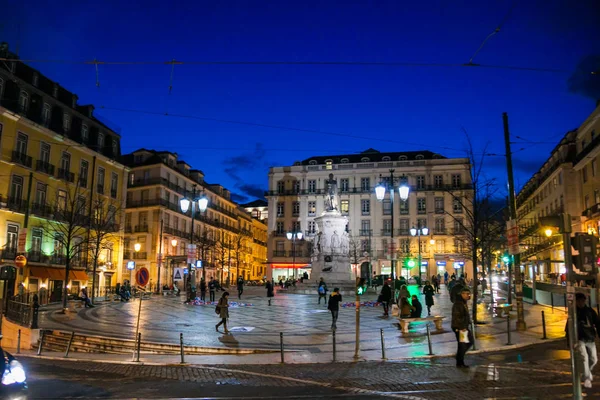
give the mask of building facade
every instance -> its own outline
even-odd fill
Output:
[[[370,149],[359,154],[312,157],[291,166],[271,168],[269,174],[269,189],[267,193],[269,234],[268,251],[269,276],[277,279],[312,271],[310,267],[311,243],[317,232],[314,219],[324,211],[325,182],[332,172],[337,182],[340,210],[348,219],[352,267],[355,274],[365,276],[391,273],[391,259],[396,258],[396,273],[410,276],[419,275],[419,265],[412,267],[405,260],[417,258],[420,250],[422,263],[421,273],[428,276],[439,273],[470,270],[469,256],[465,254],[463,226],[466,222],[463,206],[467,203],[455,200],[472,192],[469,160],[464,158],[449,159],[429,151],[384,153]],[[411,189],[407,201],[401,201],[396,191],[394,202],[393,241],[392,236],[392,206],[388,192],[382,203],[376,200],[374,187],[390,175],[390,169],[394,169],[395,178],[405,177]],[[417,226],[429,228],[429,234],[420,238],[411,236],[410,229]],[[304,232],[303,240],[294,242],[287,239],[287,232]]]
[[[122,268],[121,260],[123,232],[120,227],[125,196],[127,169],[120,162],[120,136],[93,115],[94,107],[90,105],[79,105],[77,96],[17,59],[4,45],[0,45],[0,57],[15,59],[0,64],[0,240],[2,265],[15,265],[15,258],[18,254],[27,256],[27,265],[19,269],[16,282],[9,282],[7,289],[9,295],[17,291],[40,292],[40,302],[60,300],[66,275],[65,266],[68,258],[71,269],[67,283],[71,292],[75,293],[92,282],[92,273],[95,264],[97,274],[96,287],[108,287],[114,284],[112,277]],[[100,243],[97,252],[94,243]]]
[[[207,183],[202,171],[193,169],[172,152],[141,149],[124,156],[124,163],[131,168],[128,180],[127,206],[125,221],[125,261],[135,261],[136,268],[147,267],[150,273],[151,286],[177,283],[182,285],[184,276],[177,275],[177,270],[184,270],[187,265],[187,246],[192,242],[197,248],[197,258],[203,261],[200,273],[207,279],[213,277],[224,283],[234,281],[239,275],[251,280],[254,269],[254,256],[261,253],[255,247],[255,222],[249,214],[232,200],[228,190],[219,185]],[[205,195],[208,200],[208,207],[204,212],[196,211],[193,229],[194,233],[191,241],[191,209],[186,213],[181,212],[180,203],[181,198],[191,198]],[[120,281],[129,279],[129,273],[124,271]],[[139,251],[135,251],[135,244],[139,244]]]

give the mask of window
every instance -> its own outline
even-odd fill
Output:
[[[463,219],[461,218],[457,218],[455,219],[454,220],[454,233],[457,234],[462,234],[464,229],[463,228]]]
[[[69,132],[70,130],[71,124],[71,120],[69,114],[65,113],[63,115],[63,128],[65,132]]]
[[[42,124],[47,127],[50,123],[51,115],[51,108],[49,104],[48,103],[44,103],[43,105],[42,114]]]
[[[100,167],[98,168],[97,177],[97,192],[100,194],[104,194],[104,188],[105,172],[104,168]]]
[[[308,232],[312,234],[314,234],[316,231],[316,225],[315,221],[309,221],[308,224]]]
[[[370,231],[370,220],[361,220],[361,234],[364,235],[369,235]]]
[[[28,93],[22,90],[21,90],[19,94],[19,98],[18,102],[19,108],[21,112],[26,112],[28,111],[29,103],[29,97]]]
[[[299,216],[300,212],[300,202],[296,201],[295,200],[292,204],[292,216]]]
[[[383,158],[382,156],[382,161],[389,161],[391,160],[389,156],[384,156]]]
[[[340,180],[340,191],[343,192],[349,192],[349,179],[347,178],[343,178],[341,179]]]
[[[327,170],[331,170],[332,168],[332,160],[329,159],[325,161],[325,169]]]
[[[58,95],[58,85],[56,84],[54,84],[52,95],[56,98]]]
[[[296,194],[300,193],[300,181],[294,181],[293,184],[293,192]]]
[[[453,212],[456,213],[462,213],[463,209],[462,204],[460,199],[456,198],[454,198],[453,201]]]
[[[284,217],[284,203],[280,202],[278,203],[277,204],[277,217]]]
[[[587,174],[587,165],[583,167],[582,172],[582,177],[583,183],[586,183],[588,179]]]
[[[400,240],[400,251],[401,253],[406,254],[410,253],[410,239],[406,238],[404,238]]]
[[[445,251],[445,241],[443,240],[438,240],[440,239],[436,240],[437,252],[442,253],[446,252]]]
[[[61,189],[60,188],[57,192],[57,209],[60,211],[64,211],[66,210],[67,202],[67,192]]]
[[[599,204],[600,202],[600,190],[596,189],[595,191],[594,189],[594,200],[595,204]]]
[[[32,232],[31,236],[32,242],[31,250],[30,251],[39,256],[41,252],[42,244],[42,229],[38,228],[32,228]]]
[[[584,198],[584,209],[588,209],[589,207],[589,202],[590,198],[589,194],[586,194]]]
[[[416,160],[420,160],[424,159],[424,156],[420,154],[415,157]]]
[[[344,215],[348,215],[349,213],[349,200],[341,200],[340,205],[340,210],[343,216]]]
[[[76,96],[73,96],[72,99],[72,108],[75,108],[76,106],[77,99]]]
[[[284,222],[280,221],[276,223],[276,233],[280,234],[284,233]]]
[[[80,186],[83,188],[87,188],[88,172],[89,164],[87,160],[82,160],[80,166],[79,178]]]
[[[428,226],[427,224],[427,220],[425,219],[418,219],[417,222],[417,226],[423,228],[423,227],[427,227]]]
[[[301,225],[300,221],[294,221],[292,224],[292,228],[293,232],[301,232]]]
[[[311,193],[316,193],[316,180],[308,180],[308,192]]]
[[[365,177],[361,178],[361,190],[364,192],[369,192],[370,190],[370,178],[368,177]]]
[[[442,218],[437,218],[435,221],[435,227],[434,232],[437,234],[444,234],[445,232],[445,220]]]
[[[384,219],[383,222],[383,234],[388,235],[390,234],[392,229],[391,224],[391,219]]]
[[[308,216],[315,216],[316,214],[316,201],[308,201]]]
[[[370,215],[370,200],[368,199],[361,199],[361,215]]]
[[[416,179],[417,185],[417,189],[425,189],[425,176],[420,175],[420,176],[415,177],[418,179]]]
[[[88,143],[89,139],[89,129],[87,125],[83,124],[81,130],[81,138],[83,143]]]
[[[453,188],[459,188],[461,185],[461,175],[459,174],[453,174],[452,177],[452,184]]]
[[[118,141],[114,138],[113,137],[112,144],[112,154],[113,156],[117,156],[119,154],[118,147]]]
[[[370,158],[366,157],[362,157],[361,160],[361,162],[370,162]]]
[[[20,154],[25,155],[27,154],[28,141],[28,137],[25,133],[19,132],[17,136],[16,148],[16,152]]]
[[[409,213],[409,202],[408,200],[406,201],[401,201],[400,204],[400,214],[402,214],[404,215]]]
[[[561,185],[562,185],[563,178],[563,174],[562,171],[560,171],[558,177],[558,184]]]
[[[76,204],[75,213],[75,214],[80,215],[86,215],[86,198],[82,196],[78,196]],[[96,211],[98,214],[100,211],[98,208]]]
[[[32,85],[34,86],[38,86],[39,78],[38,74],[36,73],[34,73],[32,77]]]
[[[444,213],[444,198],[442,197],[435,197],[434,202],[435,213],[442,214],[440,213]]]
[[[104,147],[105,138],[103,133],[99,131],[97,139],[98,150],[102,150]]]
[[[45,164],[49,164],[50,160],[50,157],[51,147],[48,143],[42,142],[41,141],[40,148],[40,161]]]
[[[392,207],[390,199],[384,199],[382,202],[382,207],[383,215],[391,215],[392,209]]]
[[[12,204],[18,203],[22,200],[23,188],[23,177],[15,175],[13,175],[11,181],[11,186],[9,203],[14,203]]]
[[[118,185],[118,176],[117,174],[113,172],[111,175],[111,196],[112,198],[116,198],[117,197]]]
[[[17,247],[19,226],[15,224],[8,224],[7,227],[7,238],[6,249],[9,250],[16,251]]]
[[[434,178],[434,182],[435,188],[442,188],[443,186],[443,176],[441,175],[435,175]]]
[[[340,163],[349,163],[349,159],[347,158],[342,158],[340,161]]]
[[[418,198],[417,201],[417,210],[418,214],[422,214],[426,213],[426,198]]]
[[[39,181],[36,185],[35,205],[36,204],[42,206],[46,204],[46,198],[47,186],[44,184],[40,182]]]

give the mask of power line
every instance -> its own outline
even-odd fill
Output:
[[[483,48],[489,39],[496,34],[500,32],[501,28],[507,20],[511,14],[516,4],[516,0],[515,0],[503,19],[499,24],[483,41],[480,46],[472,56],[469,61],[469,64],[473,64],[473,60],[477,55]]]

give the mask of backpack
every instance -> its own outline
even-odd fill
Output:
[[[221,309],[220,305],[217,305],[215,308],[215,312],[218,316],[220,313]]]
[[[324,285],[320,285],[322,286],[319,286],[318,291],[319,294],[325,294],[325,289]]]

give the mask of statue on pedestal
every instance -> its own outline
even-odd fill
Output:
[[[331,172],[329,175],[329,180],[325,181],[327,190],[325,202],[325,211],[339,211],[338,204],[338,195],[337,182],[334,178],[333,174]]]
[[[331,250],[332,254],[336,254],[339,253],[340,240],[336,230],[334,232],[331,239]]]

